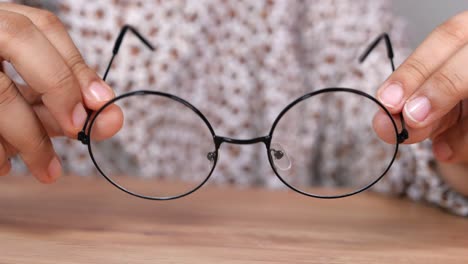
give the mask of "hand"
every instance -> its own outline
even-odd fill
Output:
[[[409,131],[410,138],[406,143],[413,143],[422,141],[429,138],[433,140],[433,152],[438,161],[468,168],[468,106],[467,102],[468,96],[468,10],[449,20],[435,29],[404,63],[387,79],[377,93],[379,99],[398,120],[398,113],[402,112]],[[448,178],[463,177],[463,182],[468,186],[468,170],[448,169],[445,164],[443,171],[452,173],[442,173]],[[375,129],[383,139],[389,138],[385,131],[392,131],[389,123],[384,121],[375,123],[381,125]],[[376,116],[376,120],[383,119],[383,113]],[[449,181],[461,183],[459,179]],[[464,171],[463,175],[459,174]]]
[[[47,11],[14,4],[0,3],[0,61],[9,61],[28,85],[16,85],[2,70],[0,73],[0,175],[6,175],[11,169],[9,157],[19,154],[33,175],[42,182],[51,183],[61,175],[61,165],[49,138],[64,135],[74,139],[83,127],[87,114],[85,109],[96,110],[106,102],[114,97],[114,93],[85,62],[69,36],[65,27],[56,16]],[[96,134],[103,139],[111,136],[119,130],[124,119],[119,108],[115,106],[105,112],[103,117],[98,119]]]

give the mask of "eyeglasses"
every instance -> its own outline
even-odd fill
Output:
[[[89,155],[98,171],[114,186],[127,193],[141,198],[155,200],[169,200],[183,197],[194,192],[206,183],[212,174],[220,157],[220,147],[224,144],[246,145],[250,144],[263,143],[266,148],[266,155],[273,171],[281,182],[298,193],[315,198],[341,198],[359,193],[373,186],[388,172],[396,157],[399,145],[409,137],[401,114],[400,131],[390,112],[377,100],[366,92],[354,89],[335,87],[313,91],[294,100],[281,111],[274,121],[267,136],[248,139],[236,139],[217,135],[206,116],[191,103],[175,95],[159,91],[139,90],[123,94],[108,102],[95,113],[90,113],[82,130],[78,135],[78,140],[88,146]],[[124,124],[120,132],[109,140],[101,141],[95,140],[96,122],[102,113],[114,105],[118,105],[124,113]],[[152,50],[154,46],[133,27],[126,24],[122,29],[116,40],[113,50],[113,54],[102,79],[106,79],[127,32],[131,32],[147,47]],[[131,174],[140,174],[141,182],[137,185],[121,176],[106,161],[122,155],[129,155],[122,167],[137,167]],[[392,70],[394,72],[393,51],[389,35],[385,33],[374,40],[358,60],[362,63],[381,41],[385,42]],[[373,116],[378,111],[385,117],[378,122],[388,122],[393,129],[385,132],[393,134],[389,143],[379,138],[372,127],[376,121]],[[109,143],[128,138],[137,138],[145,142],[144,146],[130,145],[125,147],[127,152],[116,152],[102,147]],[[367,166],[369,161],[364,154],[370,148],[378,150],[377,157],[380,162]],[[142,112],[142,118],[130,118],[125,114],[127,109]],[[358,167],[367,169],[363,172],[354,170]],[[146,130],[133,128],[143,126]],[[150,161],[140,165],[141,160]]]

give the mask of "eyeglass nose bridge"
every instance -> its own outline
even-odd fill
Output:
[[[208,153],[207,156],[208,160],[213,161],[217,159],[217,153],[222,143],[232,144],[237,145],[248,145],[260,143],[264,143],[271,156],[271,159],[275,161],[283,161],[283,166],[278,166],[278,164],[272,164],[272,166],[275,166],[282,170],[289,170],[291,167],[291,161],[287,153],[282,146],[278,143],[271,144],[271,135],[266,135],[268,136],[254,138],[250,139],[232,139],[234,138],[215,136],[214,138],[216,147],[216,151]]]
[[[271,137],[268,135],[266,136],[249,139],[237,139],[226,137],[215,136],[214,139],[216,147],[218,150],[222,143],[224,143],[238,145],[248,145],[260,143],[264,143],[267,147],[270,145],[271,141]]]

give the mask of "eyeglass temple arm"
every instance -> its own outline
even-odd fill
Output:
[[[154,51],[154,46],[133,27],[129,25],[125,25],[121,30],[120,33],[115,42],[113,50],[113,54],[104,74],[103,79],[105,81],[109,72],[115,57],[118,53],[122,44],[125,34],[129,31],[133,33],[136,37],[138,37],[143,44],[151,50]]]
[[[128,31],[132,32],[135,36],[139,38],[143,44],[151,50],[154,51],[154,46],[133,27],[129,25],[125,25],[121,30],[115,42],[113,49],[112,56],[106,68],[103,78],[105,82],[112,65],[115,58],[119,51],[123,41],[124,37]],[[77,139],[84,144],[89,144],[89,137],[86,133],[86,129],[93,112],[88,110],[88,115],[82,130],[78,134]]]
[[[386,46],[387,54],[388,59],[390,60],[392,72],[395,71],[395,67],[393,57],[394,59],[394,54],[392,44],[389,36],[387,33],[383,33],[374,40],[367,48],[364,52],[359,58],[359,63],[363,63],[370,54],[383,39],[384,41]],[[403,113],[400,113],[401,124],[402,128],[401,132],[398,135],[398,143],[403,143],[406,139],[410,138],[407,130],[406,127],[403,115]]]

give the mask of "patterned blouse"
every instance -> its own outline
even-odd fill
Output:
[[[55,0],[13,1],[18,3],[50,9],[60,17],[88,64],[102,74],[111,55],[113,43],[123,24],[133,25],[157,47],[154,52],[145,49],[137,38],[127,37],[107,81],[119,95],[139,87],[168,92],[188,99],[203,112],[214,126],[217,134],[237,138],[252,138],[267,134],[276,116],[291,101],[307,92],[326,87],[353,87],[374,95],[377,88],[391,72],[383,44],[363,65],[356,62],[357,55],[380,33],[387,32],[391,35],[398,65],[409,53],[404,38],[404,24],[392,15],[388,2],[384,0],[365,1],[361,0],[305,0],[301,1],[281,0],[169,0],[101,0],[97,1]],[[451,189],[438,174],[432,154],[430,141],[401,147],[396,161],[390,170],[373,190],[429,203],[463,216],[468,215],[468,199]],[[241,185],[260,185],[272,187],[279,185],[271,170],[263,148],[257,147],[224,145],[212,182]],[[96,172],[86,149],[77,140],[57,139],[54,143],[67,171],[74,174],[88,175]],[[379,163],[379,149],[368,142],[361,155],[364,162],[357,162],[343,167],[371,171],[373,165]],[[145,136],[122,136],[115,148],[129,148],[124,151],[129,155],[145,146]],[[159,170],[148,157],[140,155],[135,163],[149,176]],[[125,118],[144,120],[142,109],[135,105]],[[108,166],[118,170],[124,163],[121,159],[125,155],[117,155],[108,161]],[[365,115],[364,111],[349,111],[344,120],[358,120]],[[135,122],[135,131],[147,131],[152,128],[144,122]],[[333,158],[320,161],[320,169],[335,166]],[[320,151],[337,154],[332,143],[323,147]],[[324,126],[325,134],[333,134],[334,127]],[[330,109],[330,101],[325,105],[318,105],[318,109]],[[375,177],[362,172],[360,178]],[[22,164],[16,164],[16,169],[22,169]],[[352,123],[345,129],[353,129]]]

